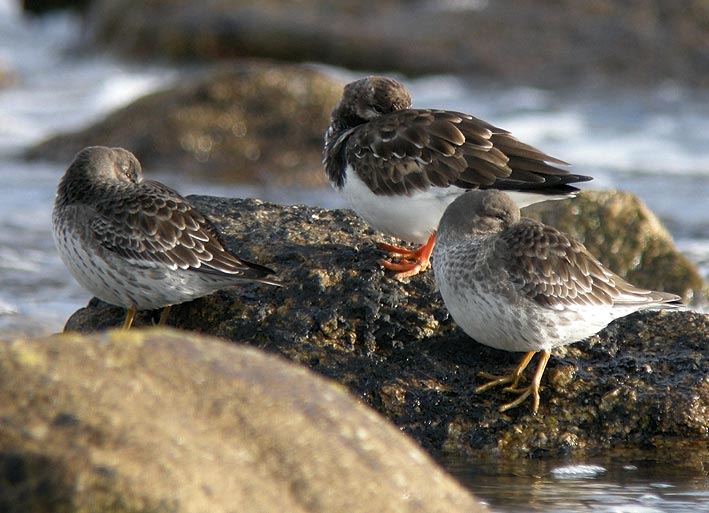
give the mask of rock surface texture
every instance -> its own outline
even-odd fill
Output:
[[[164,512],[177,513],[264,512],[451,512],[472,513],[488,511],[432,461],[418,446],[339,387],[301,367],[249,348],[193,334],[164,330],[109,332],[88,337],[71,334],[37,340],[14,340],[0,345],[0,511],[5,513]]]
[[[449,451],[484,458],[491,454],[522,455],[593,451],[613,447],[659,447],[681,443],[697,443],[706,448],[709,431],[709,317],[690,311],[641,313],[616,322],[592,339],[555,351],[542,384],[540,414],[534,418],[524,406],[501,415],[496,408],[509,397],[499,390],[476,395],[473,388],[481,383],[478,372],[502,373],[515,365],[520,355],[492,350],[474,342],[452,323],[436,290],[431,271],[403,283],[393,280],[378,267],[374,241],[399,242],[377,235],[350,212],[269,205],[259,201],[194,197],[190,198],[223,229],[227,244],[243,257],[274,268],[286,287],[251,286],[224,291],[174,308],[167,322],[181,328],[211,334],[280,354],[344,384],[436,455]],[[123,310],[92,300],[88,307],[77,312],[67,323],[68,330],[91,331],[121,324]],[[606,193],[582,193],[579,212],[593,232],[606,223],[588,219],[595,215],[591,203],[595,197],[603,206],[613,202]],[[653,270],[642,285],[677,292],[692,289],[685,281],[668,283]],[[588,248],[604,259],[594,243],[614,244],[608,239],[586,236]],[[624,235],[627,246],[634,248],[632,237],[646,235],[635,231]],[[148,311],[135,322],[154,322]],[[703,282],[694,296],[705,293]],[[615,238],[618,231],[609,231],[607,238]]]

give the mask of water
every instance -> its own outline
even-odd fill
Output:
[[[5,337],[20,334],[35,336],[60,331],[67,317],[91,298],[73,282],[55,252],[50,231],[51,208],[56,184],[68,162],[27,163],[16,156],[24,149],[56,132],[78,128],[97,120],[110,111],[177,78],[177,69],[128,65],[105,56],[71,52],[81,30],[77,19],[65,14],[23,21],[15,1],[0,0],[0,69],[12,70],[16,84],[0,89],[0,277],[0,333]],[[525,88],[501,90],[455,77],[441,76],[407,80],[417,105],[451,108],[475,113],[574,165],[576,171],[596,177],[589,187],[625,189],[639,194],[670,228],[680,247],[709,277],[709,209],[705,200],[709,192],[709,105],[707,92],[687,91],[670,84],[660,84],[646,92],[585,90],[576,94],[560,94]],[[604,470],[575,468],[571,462],[524,462],[484,464],[449,462],[446,466],[497,511],[678,513],[709,510],[709,480],[706,470],[687,470],[677,464],[627,460],[587,462]],[[151,174],[185,193],[264,198],[269,201],[339,207],[343,202],[331,191],[294,191],[195,183],[184,177]],[[347,79],[354,76],[349,71],[325,68]]]
[[[588,463],[575,463],[545,460],[520,460],[478,464],[453,459],[445,464],[448,470],[465,485],[469,487],[494,511],[501,513],[531,513],[535,512],[562,513],[694,513],[709,511],[709,469],[699,470],[682,466],[675,457],[636,457],[627,455],[618,457],[600,457]]]

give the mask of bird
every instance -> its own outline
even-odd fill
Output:
[[[583,340],[597,333],[614,320],[644,309],[676,308],[681,306],[681,298],[674,294],[648,290],[634,286],[607,268],[580,243],[551,226],[520,216],[520,210],[507,194],[496,190],[474,190],[460,196],[444,212],[438,228],[438,239],[433,256],[434,277],[448,312],[459,327],[477,342],[501,350],[526,353],[521,362],[511,373],[500,376],[480,373],[488,381],[475,390],[480,393],[497,386],[508,385],[504,390],[518,394],[517,399],[499,408],[503,411],[519,406],[531,395],[534,401],[532,410],[535,415],[539,409],[541,379],[553,348]],[[531,384],[525,387],[518,386],[522,374],[536,353],[541,353]]]
[[[240,259],[226,246],[215,226],[186,199],[174,190],[157,181],[144,180],[141,165],[132,153],[122,148],[91,146],[78,152],[59,182],[52,215],[53,236],[61,259],[79,284],[102,301],[128,309],[122,328],[130,329],[137,311],[163,308],[159,324],[165,324],[171,306],[207,295],[220,289],[248,282],[257,282],[278,286],[280,282],[267,278],[275,272],[267,267]]]
[[[323,164],[330,183],[345,198],[356,213],[375,229],[396,238],[422,245],[416,251],[383,243],[378,246],[391,254],[394,260],[379,260],[383,267],[396,272],[395,279],[411,277],[430,267],[430,258],[435,242],[435,230],[446,207],[466,191],[476,189],[500,189],[511,193],[520,207],[547,200],[574,196],[580,189],[570,184],[592,180],[590,176],[574,174],[555,166],[566,163],[518,140],[507,131],[468,114],[445,110],[412,108],[411,96],[403,84],[389,77],[369,76],[347,84],[339,102],[332,112],[323,147]]]

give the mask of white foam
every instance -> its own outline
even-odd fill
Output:
[[[577,465],[573,465],[558,467],[551,470],[551,474],[558,479],[566,479],[589,478],[595,477],[606,472],[605,467],[594,465],[585,465],[579,464]]]

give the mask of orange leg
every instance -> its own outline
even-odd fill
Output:
[[[401,279],[410,277],[424,271],[430,267],[430,258],[435,244],[436,236],[435,231],[429,238],[426,244],[415,250],[408,249],[381,243],[377,246],[381,249],[388,252],[401,262],[392,262],[381,258],[378,262],[385,268],[396,272],[395,279]]]

